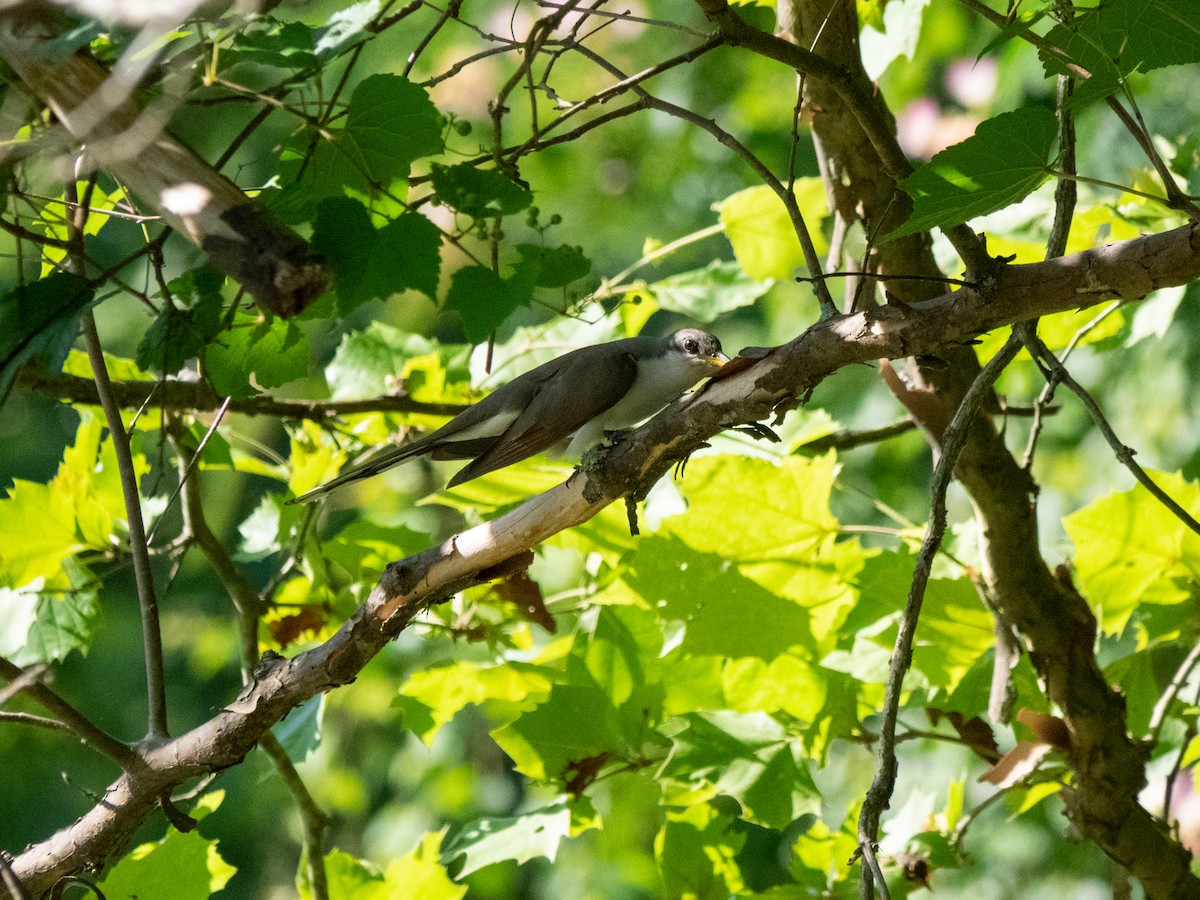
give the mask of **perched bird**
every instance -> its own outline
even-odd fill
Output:
[[[638,336],[574,350],[520,375],[427,436],[393,448],[325,484],[288,502],[308,502],[347,484],[377,474],[409,459],[424,456],[434,460],[471,459],[449,482],[452,487],[552,448],[570,456],[580,455],[603,440],[606,432],[629,428],[653,415],[699,381],[729,361],[715,335],[687,327],[664,337]]]

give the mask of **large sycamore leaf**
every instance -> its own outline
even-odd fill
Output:
[[[114,451],[110,441],[102,440],[104,425],[85,410],[73,446],[67,449],[55,477],[47,485],[16,479],[8,498],[0,501],[0,587],[18,588],[34,583],[48,590],[65,590],[73,586],[63,567],[64,560],[84,550],[106,551],[116,546],[127,530],[125,508]],[[143,456],[134,456],[135,477],[141,477],[149,468]]]
[[[461,857],[463,866],[456,873],[456,878],[462,878],[485,866],[511,860],[519,864],[541,856],[553,863],[561,840],[573,834],[571,804],[565,798],[548,806],[512,817],[488,817],[468,823],[451,831],[444,843],[442,855],[443,863],[449,865]]]
[[[315,251],[323,255],[332,269],[339,314],[346,315],[369,300],[386,299],[405,290],[416,289],[435,300],[440,267],[440,231],[430,220],[415,212],[403,213],[377,230],[372,224],[366,208],[356,200],[338,198],[325,200],[319,204],[313,232],[312,244]]]
[[[1069,23],[1056,25],[1046,36],[1044,46],[1061,52],[1042,51],[1041,55],[1048,74],[1060,74],[1068,71],[1068,60],[1090,73],[1091,77],[1078,83],[1073,99],[1075,106],[1084,105],[1116,92],[1125,78],[1136,72],[1147,72],[1167,66],[1193,64],[1200,60],[1200,0],[1105,0],[1105,2],[1082,12]]]
[[[689,507],[688,514],[666,520],[661,531],[676,537],[693,549],[734,565],[723,578],[734,579],[740,575],[773,596],[761,609],[779,612],[773,623],[785,631],[758,639],[779,652],[800,641],[823,643],[840,623],[854,600],[847,578],[861,565],[861,550],[855,541],[836,542],[840,526],[828,507],[837,465],[832,453],[820,458],[786,457],[780,464],[739,456],[703,457],[690,461],[681,486]],[[703,596],[717,608],[725,596],[719,591],[704,591]],[[676,594],[674,603],[695,602],[698,597],[693,591],[690,601]],[[782,601],[795,608],[800,615],[782,612]],[[807,623],[802,634],[793,632],[801,618]]]
[[[1142,603],[1171,604],[1183,602],[1193,596],[1191,587],[1200,564],[1200,539],[1142,486],[1102,497],[1064,519],[1064,526],[1075,547],[1073,562],[1081,589],[1091,605],[1099,605],[1103,630],[1120,634],[1133,611]],[[1200,516],[1200,486],[1176,473],[1148,472],[1152,480],[1194,516]]]
[[[973,136],[936,154],[931,160],[902,181],[900,186],[914,199],[914,209],[908,221],[888,235],[889,239],[928,230],[934,227],[945,229],[997,210],[1023,199],[1049,176],[1048,165],[1057,130],[1054,113],[1042,107],[1024,107],[981,122]]]
[[[797,268],[805,267],[804,257],[794,228],[783,202],[769,186],[759,185],[736,192],[714,206],[739,264],[748,277],[757,281],[791,278]],[[827,202],[824,186],[818,177],[796,179],[794,194],[818,253],[824,253],[827,246],[819,226],[827,211]]]

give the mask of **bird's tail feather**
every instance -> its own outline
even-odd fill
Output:
[[[348,484],[371,477],[414,457],[421,455],[429,450],[429,444],[422,439],[390,449],[328,482],[286,502],[290,504],[306,503],[320,498]]]

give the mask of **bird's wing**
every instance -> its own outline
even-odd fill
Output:
[[[637,363],[630,353],[621,353],[614,359],[603,359],[603,371],[599,371],[599,361],[589,367],[593,355],[588,348],[567,356],[575,356],[559,375],[542,381],[526,408],[492,447],[458,472],[449,483],[451,487],[512,464],[547,449],[571,436],[578,429],[616,404],[631,388],[637,376]]]

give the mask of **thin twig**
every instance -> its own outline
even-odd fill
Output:
[[[1171,803],[1177,778],[1182,769],[1184,760],[1197,733],[1197,726],[1194,717],[1189,717],[1181,742],[1170,771],[1164,781],[1163,820],[1170,824],[1171,820],[1170,815]],[[1200,685],[1198,685],[1196,698],[1193,702],[1193,706],[1200,702]]]
[[[195,469],[200,450],[190,448],[176,426],[171,437],[176,452],[183,496],[182,510],[185,535],[199,548],[220,579],[238,615],[240,643],[240,659],[244,680],[248,680],[258,658],[257,627],[258,619],[264,610],[264,604],[262,599],[209,526],[202,504],[200,481]]]
[[[1021,334],[1021,340],[1042,369],[1045,377],[1053,377],[1066,386],[1080,399],[1117,458],[1131,473],[1142,486],[1188,528],[1200,535],[1200,523],[1153,481],[1145,471],[1134,459],[1135,451],[1123,444],[1113,430],[1099,406],[1089,392],[1077,382],[1057,357],[1050,351],[1033,330],[1023,323],[1013,327]]]
[[[147,685],[148,717],[148,737],[157,740],[168,735],[161,635],[153,579],[141,510],[139,490],[128,436],[121,418],[120,409],[114,398],[94,315],[89,310],[83,317],[83,332],[96,386],[97,394],[108,425],[121,482],[129,532],[129,541],[141,614]],[[68,224],[71,247],[66,263],[76,274],[83,275],[83,231],[88,215],[88,206],[79,203],[75,181],[71,179],[65,186],[66,198],[76,206]]]
[[[1178,693],[1190,678],[1194,669],[1200,661],[1200,642],[1196,642],[1178,668],[1170,683],[1161,695],[1154,708],[1148,724],[1148,731],[1152,743],[1158,743],[1161,730],[1173,701]]]
[[[916,565],[905,610],[901,620],[891,660],[880,727],[875,776],[861,810],[858,835],[860,847],[868,849],[877,842],[880,818],[889,804],[896,780],[895,730],[904,678],[911,664],[915,631],[932,565],[946,527],[946,494],[955,464],[965,444],[968,428],[983,405],[993,384],[1022,346],[1015,330],[1003,347],[983,368],[970,387],[942,437],[942,453],[934,472],[930,520]],[[860,885],[860,897],[874,897],[874,875],[864,868]]]
[[[298,807],[304,827],[307,871],[310,889],[314,900],[328,900],[329,894],[325,868],[324,833],[329,824],[330,818],[315,801],[282,745],[271,731],[266,731],[258,744],[271,759]]]
[[[204,435],[198,444],[194,454],[180,473],[180,480],[172,494],[168,498],[162,513],[170,509],[183,490],[202,454],[205,447],[218,428],[229,408],[231,398],[226,397],[224,401],[214,416]],[[147,538],[147,543],[152,544],[160,524],[166,519],[161,512]]]
[[[821,275],[823,269],[804,216],[798,205],[795,196],[762,160],[732,134],[719,126],[714,119],[702,116],[689,109],[655,97],[636,84],[633,89],[647,106],[697,126],[706,131],[720,143],[740,156],[783,203],[801,248],[824,319],[837,316],[839,312]],[[604,58],[580,46],[579,52],[618,77],[625,78],[624,74]]]

